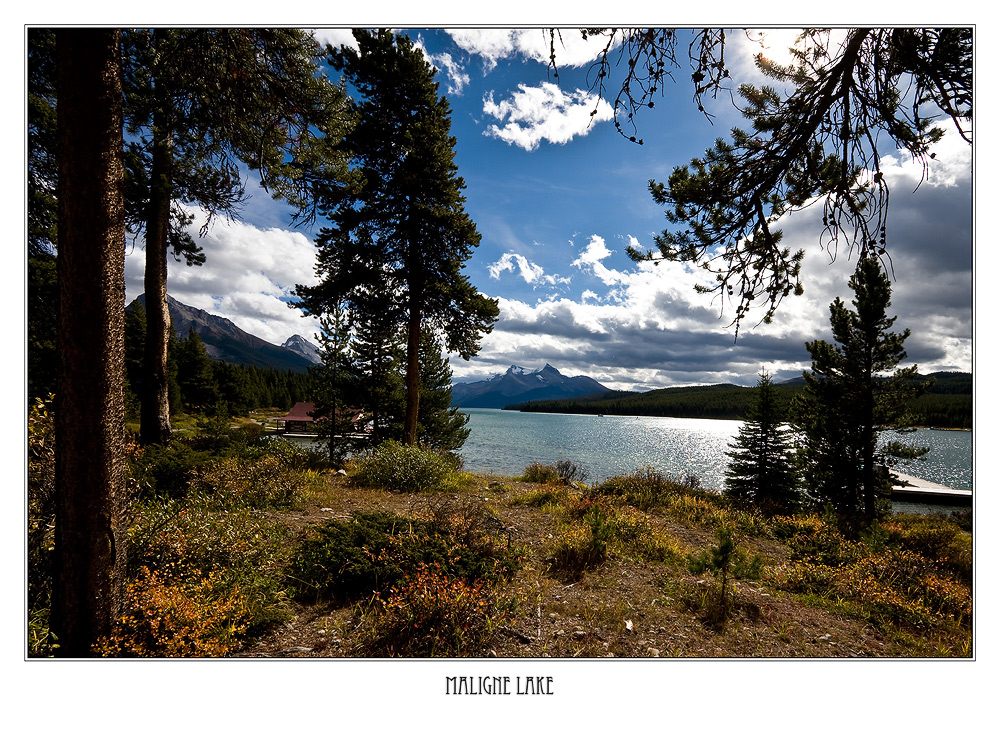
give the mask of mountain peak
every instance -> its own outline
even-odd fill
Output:
[[[582,376],[567,378],[549,363],[542,368],[534,371],[513,364],[503,373],[479,382],[455,384],[452,388],[453,403],[465,407],[500,408],[515,403],[537,400],[576,397],[609,391],[606,387],[588,377]]]
[[[314,361],[298,351],[280,347],[242,330],[227,318],[211,314],[204,310],[184,304],[168,295],[166,300],[172,326],[178,337],[185,338],[192,329],[198,333],[209,356],[213,359],[232,363],[305,373]],[[135,299],[144,309],[146,304],[145,293]]]
[[[314,364],[319,364],[321,360],[318,349],[311,341],[300,335],[294,334],[287,339],[281,346],[294,352],[305,358]]]

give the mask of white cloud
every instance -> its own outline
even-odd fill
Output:
[[[449,81],[447,88],[447,94],[461,95],[466,85],[470,82],[470,78],[461,65],[453,59],[451,55],[446,52],[437,56],[430,57],[432,62],[435,66],[444,70]]]
[[[461,95],[466,85],[471,81],[463,66],[448,53],[432,54],[427,48],[421,35],[414,42],[414,47],[420,50],[431,65],[437,70],[443,70],[448,82],[446,86],[447,93],[456,96]]]
[[[489,275],[493,279],[499,279],[503,272],[517,272],[526,283],[534,285],[540,284],[555,285],[568,283],[570,279],[558,276],[546,275],[542,267],[530,261],[522,255],[512,252],[508,252],[503,254],[499,260],[488,266]]]
[[[458,46],[467,52],[483,59],[486,73],[491,71],[501,59],[519,57],[545,64],[549,64],[553,40],[547,28],[531,29],[459,29],[447,31]],[[557,66],[562,67],[577,67],[587,65],[596,60],[607,41],[600,38],[583,39],[579,30],[566,30],[558,33],[554,40]]]
[[[206,263],[199,267],[189,267],[168,255],[168,294],[183,303],[232,320],[238,327],[271,343],[280,344],[293,334],[311,337],[319,330],[315,319],[302,317],[301,312],[286,305],[296,284],[315,285],[315,246],[302,233],[275,228],[261,229],[245,223],[215,220],[204,239],[197,237],[198,230],[205,220],[201,209],[188,209],[197,216],[188,230],[206,253]],[[127,300],[131,301],[143,291],[144,249],[138,244],[125,258]]]
[[[537,87],[519,84],[518,89],[509,100],[494,101],[493,92],[488,93],[484,99],[483,112],[505,123],[502,127],[491,124],[484,134],[523,148],[528,151],[535,150],[543,140],[564,145],[578,135],[586,135],[594,123],[607,121],[613,118],[612,108],[606,101],[584,90],[567,93],[554,84],[546,82]]]
[[[313,30],[314,38],[322,45],[332,45],[334,49],[338,49],[343,44],[358,51],[358,46],[356,41],[350,28],[319,28]]]

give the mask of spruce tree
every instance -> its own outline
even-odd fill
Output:
[[[756,506],[769,515],[793,512],[799,500],[795,475],[790,460],[791,440],[786,424],[786,416],[777,391],[766,371],[762,371],[755,390],[755,400],[751,405],[735,441],[727,455],[730,459],[725,478],[726,494],[742,504]]]
[[[339,309],[320,319],[321,331],[319,335],[320,344],[319,353],[321,362],[310,369],[315,407],[313,415],[316,419],[320,437],[327,440],[329,459],[332,463],[339,465],[358,443],[349,437],[357,431],[352,420],[355,411],[361,408],[359,398],[360,376],[351,348],[351,338],[347,315]]]
[[[431,332],[423,332],[420,348],[420,405],[418,439],[422,446],[445,451],[458,451],[462,446],[471,431],[466,427],[470,417],[451,405],[452,372],[447,360],[442,353],[441,341]]]
[[[894,482],[890,470],[896,460],[915,458],[927,453],[927,449],[910,447],[896,440],[879,445],[879,435],[888,429],[904,429],[912,422],[906,410],[906,402],[924,392],[931,382],[917,380],[917,366],[896,369],[906,355],[903,345],[910,330],[897,333],[889,331],[896,319],[886,315],[891,301],[891,286],[880,262],[872,257],[862,257],[849,283],[855,294],[852,311],[838,298],[830,305],[832,334],[837,344],[819,340],[805,344],[812,359],[812,370],[804,373],[806,388],[793,402],[793,422],[801,434],[800,455],[806,491],[819,506],[830,505],[839,516],[846,530],[855,530],[876,520],[879,498],[887,497]]]
[[[481,239],[476,227],[464,210],[463,181],[454,162],[455,139],[450,135],[450,106],[439,94],[434,70],[409,38],[390,33],[355,30],[359,51],[344,47],[331,54],[330,62],[354,89],[356,125],[346,136],[342,150],[349,156],[353,175],[345,181],[334,181],[320,193],[320,208],[332,224],[318,235],[317,285],[296,287],[302,309],[316,316],[344,306],[361,315],[373,305],[372,294],[382,294],[380,316],[391,320],[404,334],[406,343],[404,443],[415,444],[418,438],[420,387],[420,336],[428,327],[443,334],[447,349],[468,359],[478,351],[481,336],[489,332],[498,315],[498,303],[481,295],[460,270]]]
[[[180,388],[183,409],[188,411],[197,410],[204,411],[216,405],[219,399],[218,387],[215,380],[212,362],[197,331],[191,329],[186,338],[174,341],[174,357],[177,367],[177,383]]]

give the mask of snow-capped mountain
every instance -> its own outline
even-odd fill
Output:
[[[452,385],[452,403],[462,407],[501,408],[510,404],[530,401],[576,397],[604,392],[610,390],[587,376],[566,377],[548,363],[542,369],[534,371],[513,364],[506,372],[482,381]]]
[[[310,341],[300,335],[296,334],[288,338],[281,346],[294,352],[305,358],[314,364],[319,364],[321,360],[319,355],[318,348]]]

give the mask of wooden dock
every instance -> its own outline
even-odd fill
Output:
[[[966,505],[972,503],[972,489],[954,489],[919,478],[897,472],[893,472],[906,484],[893,487],[892,494],[892,500],[940,504]]]

